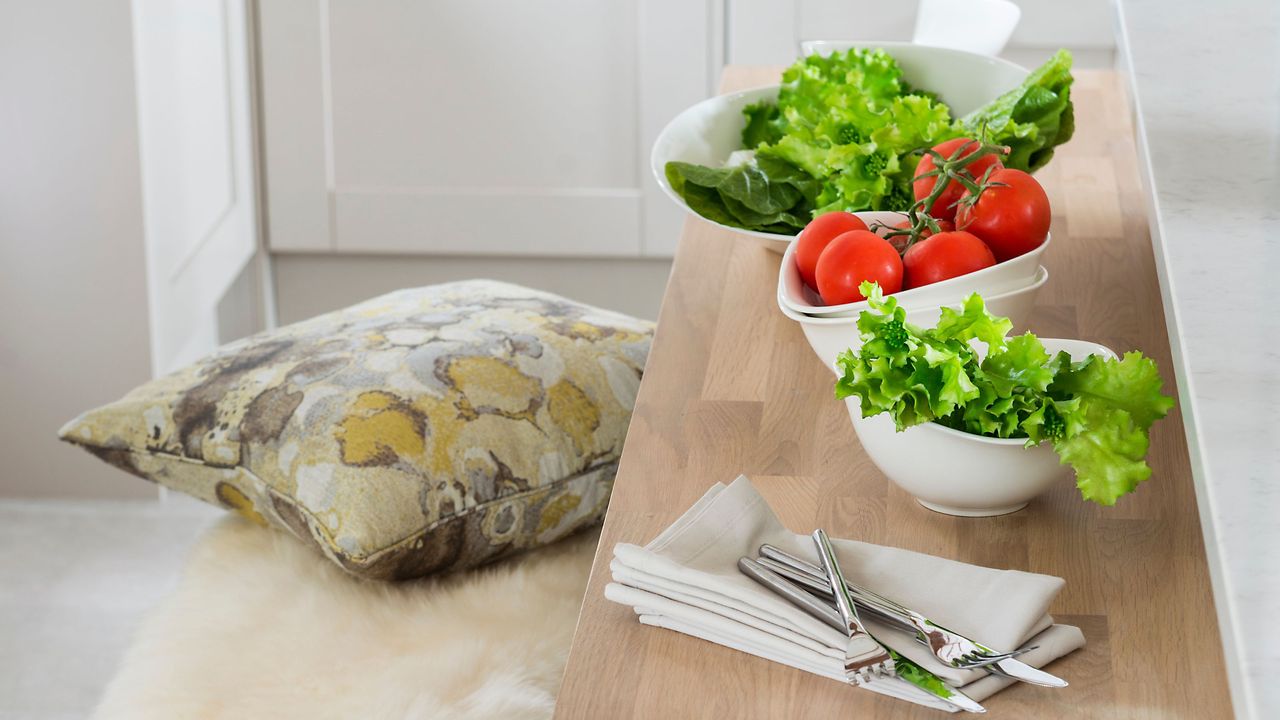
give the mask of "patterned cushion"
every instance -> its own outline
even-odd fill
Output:
[[[233,510],[257,522],[278,526],[313,544],[347,571],[370,578],[401,579],[477,565],[519,550],[551,542],[598,520],[606,506],[652,335],[649,323],[517,286],[488,281],[470,281],[395,292],[352,307],[233,343],[202,362],[137,388],[121,400],[82,415],[61,429],[61,437],[136,475]]]

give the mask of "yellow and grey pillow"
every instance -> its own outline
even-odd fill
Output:
[[[228,345],[207,359],[135,389],[119,401],[85,413],[60,430],[61,437],[138,476],[235,511],[259,523],[278,526],[313,544],[346,570],[368,578],[401,579],[474,566],[523,549],[549,543],[598,520],[606,507],[652,335],[652,324],[518,286],[488,281],[467,281],[398,292]]]

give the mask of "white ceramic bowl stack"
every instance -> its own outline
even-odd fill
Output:
[[[958,306],[973,292],[981,294],[991,314],[1010,318],[1016,328],[1024,328],[1033,309],[1038,291],[1048,281],[1048,271],[1038,262],[1050,242],[1047,238],[1044,244],[1031,252],[970,274],[918,288],[901,291],[893,295],[904,310],[909,323],[925,327],[937,323],[943,306]],[[806,338],[816,354],[834,373],[836,356],[846,349],[861,347],[857,322],[859,315],[868,308],[866,301],[825,307],[816,293],[803,283],[794,259],[796,244],[792,243],[785,251],[781,262],[777,287],[777,304],[784,315],[800,324]],[[870,226],[876,222],[892,225],[903,217],[900,213],[885,212],[855,213]]]

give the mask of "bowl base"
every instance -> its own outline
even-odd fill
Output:
[[[1025,502],[1019,504],[990,508],[960,508],[930,502],[917,498],[917,502],[924,507],[935,512],[954,516],[971,517],[989,517],[1009,514],[1023,509],[1029,503]]]

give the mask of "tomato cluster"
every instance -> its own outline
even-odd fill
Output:
[[[968,138],[958,138],[937,145],[921,159],[914,176],[913,190],[916,201],[909,219],[892,228],[883,228],[890,239],[874,232],[859,217],[847,212],[830,212],[813,219],[799,235],[795,253],[796,263],[804,283],[816,290],[827,306],[864,300],[858,288],[863,281],[877,282],[885,294],[935,283],[986,268],[1034,250],[1047,239],[1051,216],[1048,198],[1040,184],[1026,172],[1002,167],[998,153]],[[939,189],[936,185],[945,177],[946,185]],[[894,244],[891,239],[906,238]]]

